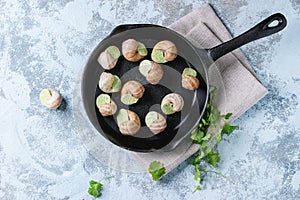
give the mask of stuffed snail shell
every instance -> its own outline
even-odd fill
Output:
[[[124,109],[120,109],[120,110],[117,116],[117,123],[119,127],[119,131],[124,135],[127,135],[132,136],[138,132],[141,126],[141,123],[139,118],[137,114],[132,111]]]
[[[98,62],[104,69],[109,70],[115,67],[116,63],[117,63],[118,59],[120,56],[120,50],[115,46],[109,46],[105,51],[100,54],[97,60]]]
[[[136,103],[143,95],[145,91],[145,89],[142,84],[136,81],[132,80],[127,82],[126,82],[122,88],[121,93],[121,102],[125,104],[126,105],[131,105]]]
[[[102,72],[101,76],[100,74],[99,84],[99,88],[104,92],[108,93],[112,93],[120,91],[121,87],[121,81],[119,77],[110,73],[104,72]]]
[[[144,44],[133,39],[128,39],[122,43],[122,53],[125,59],[132,62],[136,62],[143,58],[148,54],[147,49]]]
[[[153,48],[151,55],[152,60],[156,62],[157,63],[165,63],[169,61],[173,61],[177,56],[177,49],[174,43],[168,40],[165,40],[158,42]]]
[[[43,105],[53,110],[57,109],[61,104],[62,100],[62,98],[60,94],[56,90],[49,88],[51,89],[43,89],[40,93],[39,98],[42,104]]]
[[[161,108],[162,112],[168,115],[181,111],[184,105],[184,101],[182,97],[179,94],[175,93],[171,93],[167,95],[163,98],[163,99],[161,103]]]
[[[199,81],[197,77],[197,73],[194,69],[190,68],[185,68],[182,74],[182,87],[189,90],[197,90],[199,87],[200,82]]]
[[[110,116],[115,114],[117,110],[117,105],[115,103],[108,94],[102,94],[98,96],[96,100],[96,105],[100,112],[102,116]]]
[[[143,60],[140,64],[139,66],[139,70],[142,75],[146,77],[146,80],[150,83],[154,85],[156,84],[162,79],[163,75],[164,72],[162,68],[159,64],[149,60]]]
[[[155,111],[151,111],[146,115],[145,120],[145,122],[147,126],[150,130],[152,133],[157,134],[162,133],[160,132],[164,131],[167,126],[167,122],[164,116],[163,116],[159,113]]]

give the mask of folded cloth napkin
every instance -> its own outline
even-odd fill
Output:
[[[241,51],[238,49],[222,57],[215,62],[216,66],[221,74],[223,80],[225,91],[226,101],[224,101],[227,113],[228,112],[234,113],[229,121],[232,121],[241,115],[267,94],[267,89],[261,84],[247,60]],[[212,8],[209,4],[205,4],[188,14],[169,26],[169,28],[179,33],[185,37],[197,48],[209,49],[232,38],[231,36]],[[168,152],[138,153],[131,153],[135,158],[139,160],[146,170],[152,161],[159,161],[163,163],[166,169],[166,173],[169,172],[192,155],[198,150],[198,145],[192,144],[191,140],[186,140],[172,151]]]

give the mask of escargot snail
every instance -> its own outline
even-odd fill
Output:
[[[129,110],[124,109],[120,109],[120,110],[117,116],[117,123],[119,127],[119,131],[124,135],[129,135],[131,136],[137,133],[141,126],[141,123],[139,118],[137,114]]]
[[[103,92],[110,93],[116,92],[120,91],[121,87],[121,81],[119,77],[110,73],[105,72],[101,72],[103,73],[100,76],[99,83],[99,87]]]
[[[122,53],[125,59],[126,59],[129,61],[136,62],[138,61],[147,55],[147,49],[144,44],[133,39],[128,39],[122,43]]]
[[[144,60],[140,63],[139,68],[139,70],[142,75],[146,77],[146,80],[150,83],[154,85],[158,83],[161,79],[163,76],[164,71],[163,70],[161,66],[159,64],[149,60]]]
[[[117,63],[118,59],[120,56],[120,50],[115,46],[109,46],[105,51],[100,54],[97,60],[100,65],[105,69],[109,70],[115,67],[116,63]]]
[[[121,91],[121,102],[127,105],[131,105],[134,104],[143,96],[145,89],[142,84],[136,81],[132,80],[127,82],[126,82],[123,87]]]
[[[182,97],[179,94],[175,93],[171,93],[167,95],[163,98],[163,99],[161,103],[161,109],[163,112],[164,113],[168,115],[173,114],[173,113],[181,111],[184,105],[184,101]]]
[[[164,40],[159,42],[153,47],[153,49],[151,55],[152,60],[158,63],[165,63],[169,61],[173,61],[177,56],[177,49],[174,43],[168,40]]]
[[[185,68],[182,74],[182,87],[189,90],[194,90],[198,89],[199,85],[200,84],[198,79],[197,77],[197,73],[194,69],[190,68]]]
[[[167,123],[165,117],[163,116],[159,113],[154,111],[150,111],[146,116],[145,118],[145,122],[147,126],[150,130],[152,133],[156,134],[160,133],[165,130],[166,126],[167,128]]]
[[[62,98],[61,96],[56,90],[52,89],[43,89],[40,93],[39,97],[41,104],[53,110],[57,109],[61,104],[62,100]]]
[[[115,103],[108,94],[102,94],[98,96],[96,100],[96,105],[99,110],[102,116],[110,116],[116,113],[117,109],[117,105]]]

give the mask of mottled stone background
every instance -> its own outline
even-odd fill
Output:
[[[194,169],[186,161],[159,182],[154,182],[144,173],[136,174],[122,173],[108,168],[94,159],[83,146],[74,128],[74,121],[72,115],[72,91],[75,79],[90,52],[116,25],[124,23],[153,23],[167,25],[206,2],[189,0],[184,1],[174,0],[167,1],[153,0],[101,1],[93,0],[0,0],[0,168],[0,200],[51,199],[92,199],[87,193],[89,179],[99,179],[104,176],[115,174],[115,178],[105,181],[101,199],[130,199],[134,200],[151,199],[294,199],[300,199],[300,112],[299,107],[300,83],[300,0],[266,0],[262,1],[252,0],[213,0],[207,1],[212,5],[231,33],[235,36],[247,29],[262,19],[275,12],[282,12],[288,18],[288,27],[279,34],[252,43],[241,48],[260,78],[269,91],[268,95],[235,122],[240,128],[219,145],[218,149],[221,155],[221,161],[217,170],[228,176],[235,184],[231,184],[219,176],[212,174],[207,174],[201,191],[192,193],[196,183],[193,179]],[[67,103],[58,111],[49,111],[40,104],[38,98],[39,91],[47,86],[59,89]]]

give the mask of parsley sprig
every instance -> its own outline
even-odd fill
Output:
[[[199,145],[199,149],[192,163],[195,169],[195,174],[194,179],[198,181],[199,184],[196,186],[195,191],[201,189],[201,185],[203,180],[203,173],[210,172],[216,173],[216,174],[220,175],[228,180],[228,178],[220,173],[212,170],[206,170],[200,169],[200,162],[205,159],[212,167],[216,168],[217,164],[220,160],[219,153],[215,151],[215,147],[222,139],[223,134],[229,135],[239,126],[232,126],[226,121],[232,116],[232,112],[225,115],[221,115],[221,114],[217,108],[213,106],[213,100],[214,96],[215,88],[212,87],[210,91],[210,97],[206,107],[206,114],[202,118],[200,122],[198,127],[192,131],[191,138],[193,142]]]
[[[153,179],[154,180],[156,181],[160,179],[165,173],[165,168],[163,164],[161,162],[157,161],[152,161],[154,162],[151,162],[149,166],[148,171],[151,175]]]
[[[215,87],[210,87],[210,97],[206,107],[206,111],[205,115],[201,118],[200,122],[197,128],[193,130],[191,134],[191,138],[195,144],[199,144],[199,150],[195,154],[192,164],[194,166],[195,172],[194,179],[199,182],[194,191],[200,190],[203,179],[204,173],[214,173],[219,175],[226,179],[227,181],[231,182],[228,178],[219,172],[212,170],[201,169],[200,166],[201,161],[205,161],[210,164],[213,168],[217,168],[217,164],[220,160],[219,153],[215,151],[216,146],[222,139],[224,134],[230,135],[238,126],[231,126],[227,121],[232,115],[232,113],[227,113],[226,115],[222,115],[218,109],[213,106],[213,100],[215,91]],[[163,164],[157,161],[153,161],[149,166],[148,171],[152,176],[153,180],[158,181],[165,173],[165,169]]]
[[[103,188],[103,184],[100,182],[106,179],[112,178],[115,176],[107,176],[109,177],[105,177],[99,180],[100,181],[91,180],[89,183],[90,187],[88,188],[88,192],[91,196],[98,197],[101,195],[101,191]]]

